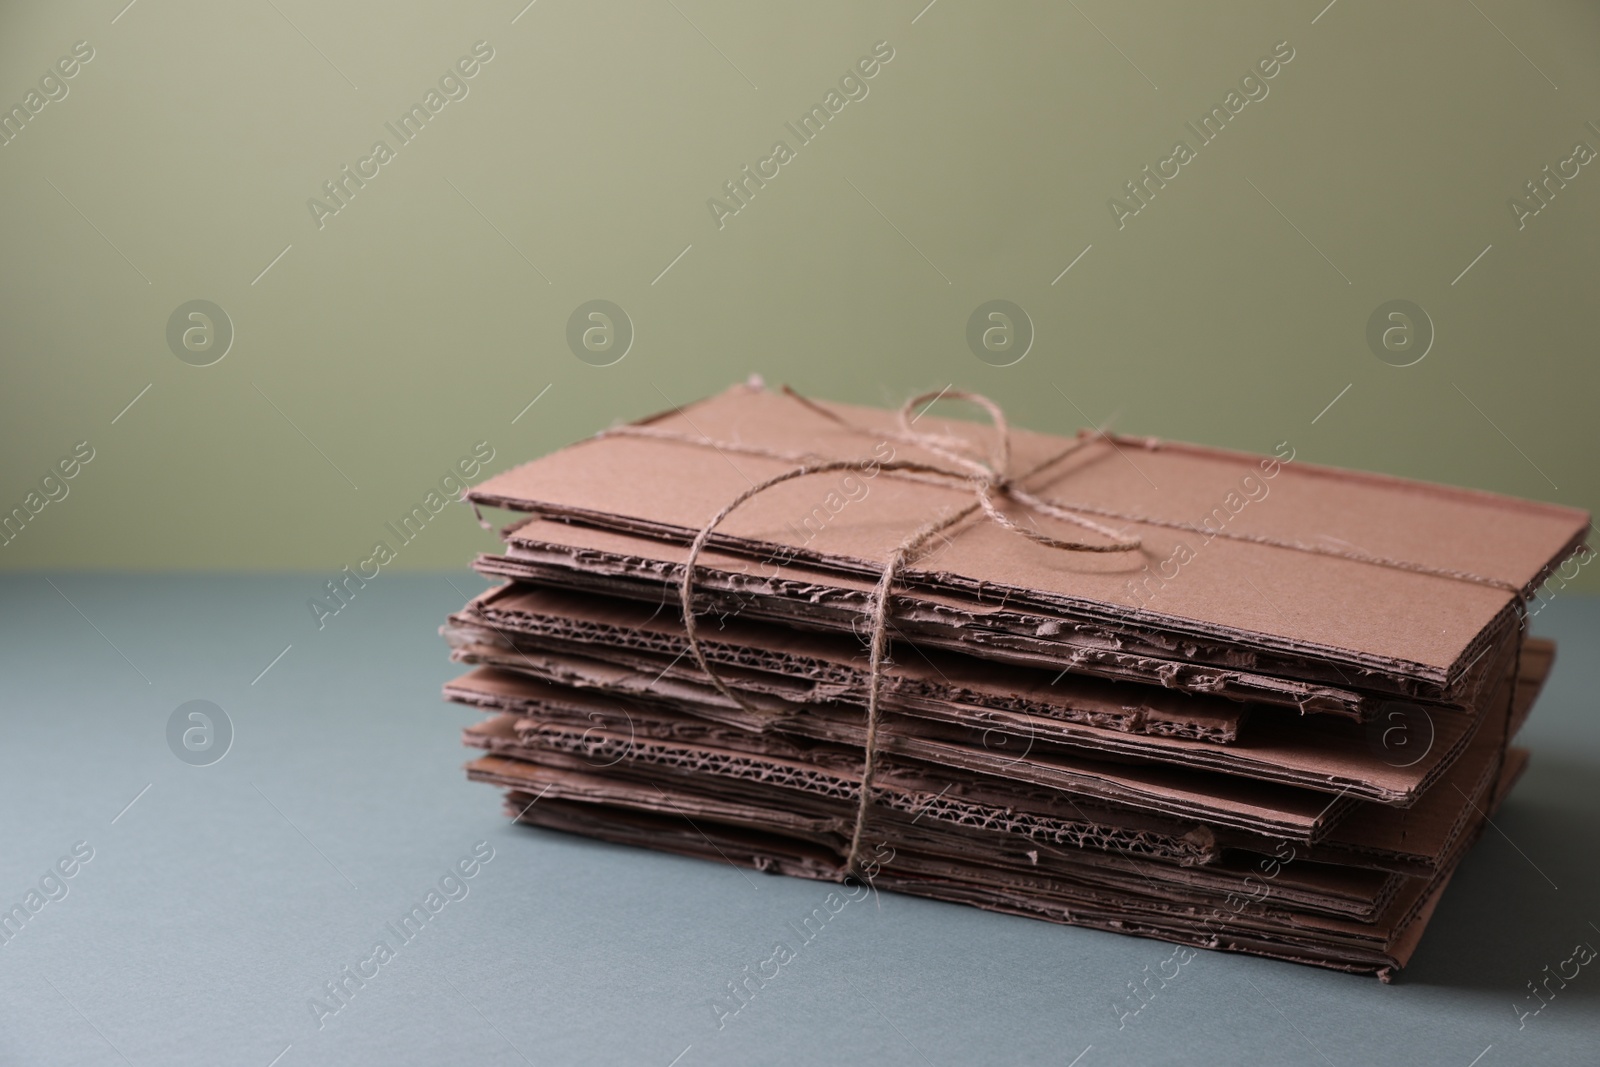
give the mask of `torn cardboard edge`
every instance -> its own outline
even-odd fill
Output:
[[[1478,719],[1441,718],[1426,757],[1406,765],[1385,763],[1375,752],[1376,742],[1359,729],[1344,737],[1300,737],[1291,730],[1264,731],[1258,740],[1221,745],[1154,735],[1128,734],[1002,711],[982,711],[918,702],[887,701],[884,705],[889,730],[907,732],[930,742],[1005,755],[1007,763],[1019,752],[1069,765],[1086,759],[1092,767],[1111,761],[1133,765],[1164,765],[1190,772],[1263,782],[1400,806],[1410,805],[1460,754],[1476,729]],[[620,674],[600,661],[519,648],[509,651],[485,644],[460,644],[451,655],[459,662],[502,670],[534,680],[576,688],[641,707],[649,706],[738,726],[752,734],[780,734],[844,739],[862,736],[863,708],[852,702],[791,704],[728,679],[760,715],[755,716],[694,679],[694,672],[664,660],[658,673],[640,670]]]
[[[1089,678],[1063,679],[1059,673],[1005,666],[937,649],[926,651],[908,641],[898,646],[907,652],[886,667],[881,680],[886,693],[925,700],[941,700],[971,708],[1017,711],[1136,733],[1154,733],[1222,741],[1236,739],[1246,709],[1238,703],[1144,686],[1119,686]],[[646,605],[636,601],[516,583],[483,592],[452,617],[453,622],[467,621],[517,634],[597,648],[617,648],[679,660],[688,649],[687,634],[675,605]],[[852,693],[863,700],[870,677],[866,652],[855,638],[836,633],[808,632],[729,615],[701,629],[701,651],[715,665],[811,683],[828,694]]]
[[[1376,923],[1307,914],[1227,915],[1221,907],[1174,903],[1161,897],[1138,897],[1068,889],[1068,883],[1006,876],[1007,888],[994,885],[985,872],[957,882],[948,877],[900,877],[885,868],[872,879],[872,886],[1059,922],[1137,934],[1204,947],[1249,952],[1388,978],[1409,959],[1437,899],[1466,846],[1465,842],[1447,870],[1429,879],[1408,879],[1382,904]],[[609,840],[775,872],[837,882],[843,874],[828,852],[768,833],[737,831],[711,820],[686,822],[681,811],[654,815],[562,801],[513,789],[507,796],[507,814],[525,822]],[[476,778],[493,780],[477,760]],[[1240,898],[1237,909],[1247,911],[1252,901]]]
[[[1386,701],[1398,698],[1457,705],[1469,705],[1483,685],[1482,652],[1449,688],[1370,669],[1346,669],[1152,631],[1111,630],[1099,624],[1024,609],[1003,601],[977,605],[922,589],[897,592],[891,604],[894,627],[902,636],[950,651],[1040,669],[1059,670],[1274,705],[1368,718]],[[510,556],[480,556],[475,566],[487,575],[662,604],[676,598],[687,548],[540,518],[521,521],[507,532]],[[839,580],[791,565],[760,561],[764,574],[750,574],[751,561],[709,551],[696,567],[696,605],[716,616],[746,615],[778,624],[854,634],[870,605],[872,582],[863,579]],[[1503,641],[1516,626],[1508,624],[1484,647]]]
[[[925,816],[927,809],[904,806],[877,811],[872,836],[901,855],[915,855],[951,870],[974,869],[1002,884],[1035,885],[1037,879],[1068,884],[1108,907],[1131,895],[1147,905],[1169,905],[1196,912],[1252,891],[1260,883],[1253,869],[1227,864],[1196,864],[1168,854],[1172,839],[1137,855],[1121,847],[1124,841],[1151,841],[1113,826],[1075,824],[1061,842],[973,827]],[[574,763],[550,762],[545,751],[521,752],[515,745],[496,745],[496,757],[473,761],[468,770],[475,779],[514,788],[527,795],[607,808],[689,818],[691,824],[716,823],[716,830],[783,838],[829,854],[838,875],[850,833],[849,803],[806,796],[778,802],[756,790],[712,790],[689,774],[629,777],[587,774]],[[1273,921],[1289,925],[1325,919],[1367,921],[1375,919],[1402,890],[1407,879],[1379,871],[1331,868],[1302,861],[1285,865],[1274,880],[1271,901],[1261,911]],[[1073,836],[1091,845],[1086,848],[1073,844]]]
[[[1182,768],[1079,759],[1069,763],[1055,758],[1019,759],[927,737],[922,729],[896,723],[891,715],[879,739],[880,756],[938,768],[948,780],[974,775],[1015,788],[1053,791],[1078,801],[1086,797],[1098,806],[1114,806],[1173,819],[1197,821],[1256,834],[1308,842],[1321,836],[1357,801],[1347,796],[1329,796],[1279,785],[1189,771]],[[587,719],[592,715],[601,723],[616,716],[616,700],[568,690],[534,697],[525,695],[507,709],[540,720],[566,715]],[[860,722],[827,722],[809,717],[798,726],[807,740],[854,750],[857,763],[866,732]],[[473,680],[458,679],[446,693],[453,701],[478,704],[483,677],[469,675]],[[637,705],[622,711],[637,723],[650,721],[648,709]]]

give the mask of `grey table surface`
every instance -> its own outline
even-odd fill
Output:
[[[0,946],[0,1061],[19,1064],[639,1064],[651,1067],[856,1061],[880,1064],[1444,1064],[1600,1063],[1600,963],[1535,1000],[1526,985],[1566,968],[1578,942],[1600,947],[1600,719],[1600,601],[1560,596],[1539,612],[1533,628],[1561,642],[1555,673],[1520,742],[1534,749],[1532,768],[1452,883],[1413,964],[1394,984],[1235,955],[1202,951],[1133,1015],[1127,986],[1172,956],[1170,945],[888,894],[848,904],[807,944],[793,932],[831,887],[520,827],[503,818],[496,791],[464,781],[458,731],[474,714],[440,702],[439,685],[454,673],[435,628],[482,581],[468,574],[380,576],[319,631],[306,607],[320,576],[5,576],[0,655],[0,908],[22,905],[25,918]],[[195,699],[215,702],[233,727],[227,755],[206,767],[186,764],[168,746],[173,711]],[[796,953],[736,1015],[720,1019],[712,1004],[782,941]],[[493,856],[428,904],[427,895],[475,849]],[[417,904],[430,918],[406,941],[393,928]],[[348,996],[333,1000],[326,984],[344,980]]]

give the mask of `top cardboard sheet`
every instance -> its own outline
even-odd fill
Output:
[[[1063,551],[1037,545],[977,513],[946,532],[933,553],[905,570],[904,583],[974,598],[1006,598],[1137,630],[1156,629],[1447,684],[1461,675],[1511,619],[1516,596],[1500,586],[1359,561],[1330,553],[1356,553],[1505,582],[1526,596],[1584,540],[1589,515],[1576,509],[1306,464],[1288,441],[1269,458],[1143,438],[1091,439],[1065,458],[1021,481],[1030,492],[1142,539],[1142,549],[1124,554]],[[589,439],[490,479],[468,492],[473,501],[682,543],[746,488],[797,466],[747,449],[860,462],[859,468],[792,479],[751,499],[722,523],[712,543],[733,551],[805,560],[849,574],[876,575],[899,543],[929,520],[973,502],[969,486],[928,484],[878,466],[890,457],[951,467],[941,456],[898,438],[892,412],[844,405],[825,406],[861,430],[839,424],[789,396],[743,386],[646,421],[654,430],[687,436],[693,441],[613,435]],[[1069,444],[1068,438],[1013,429],[1011,473],[1028,472]],[[989,454],[993,431],[986,425],[925,415],[914,429],[966,440],[975,456]],[[1095,540],[1100,535],[1006,504],[1016,521],[1063,538]],[[1317,547],[1321,552],[1239,540],[1240,534]],[[1159,524],[1183,523],[1224,533],[1212,536]]]

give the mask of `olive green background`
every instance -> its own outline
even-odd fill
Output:
[[[671,0],[418,3],[156,0],[0,4],[0,102],[9,109],[79,39],[96,55],[0,154],[0,512],[17,505],[59,458],[87,439],[96,458],[6,547],[0,567],[328,569],[354,562],[479,440],[496,449],[492,470],[546,452],[612,423],[683,403],[756,373],[824,398],[886,403],[953,384],[995,396],[1021,425],[1065,431],[1114,417],[1116,429],[1261,451],[1287,438],[1303,459],[1463,484],[1592,508],[1600,501],[1594,449],[1600,166],[1588,165],[1521,231],[1506,201],[1581,141],[1600,145],[1600,10],[1581,2],[1430,2],[1024,3]],[[1107,203],[1178,140],[1281,40],[1295,51],[1269,88],[1120,230]],[[720,230],[706,203],[777,140],[880,40],[895,51],[868,87]],[[478,40],[495,57],[320,230],[306,202],[356,160]],[[1372,310],[1397,297],[1425,307],[1438,334],[1425,360],[1401,369],[1379,360],[1365,341]],[[967,348],[967,317],[990,298],[1021,305],[1037,332],[1028,356],[1009,368],[986,365]],[[167,348],[167,317],[193,298],[220,304],[237,332],[228,356],[210,367],[188,366]],[[625,359],[605,368],[581,362],[566,345],[567,317],[592,298],[625,308],[637,335]],[[459,566],[493,539],[454,508],[399,552],[400,567]]]

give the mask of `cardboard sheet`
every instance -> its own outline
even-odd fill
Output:
[[[1018,712],[1124,732],[1208,740],[1223,743],[1236,739],[1246,710],[1236,702],[1180,694],[1144,686],[1122,686],[989,662],[903,642],[883,678],[882,691],[903,702],[942,703],[974,711],[982,709]],[[542,647],[625,650],[689,664],[697,672],[677,608],[521,585],[508,585],[478,595],[453,621],[473,623],[497,633],[544,640]],[[702,651],[715,666],[782,677],[806,684],[800,702],[865,701],[869,678],[867,654],[858,639],[837,634],[806,633],[731,616],[710,620],[699,630]],[[796,700],[799,690],[790,686],[788,699]]]
[[[915,647],[903,641],[897,663],[886,680],[887,705],[908,716],[938,723],[938,736],[960,738],[954,727],[985,748],[1006,737],[1016,738],[1012,750],[1073,759],[1074,753],[1164,763],[1403,805],[1411,803],[1464,749],[1482,714],[1432,716],[1427,750],[1416,760],[1398,760],[1376,743],[1374,731],[1343,721],[1298,721],[1259,715],[1242,737],[1221,742],[1172,727],[1197,716],[1206,698],[1184,698],[1156,689],[1063,677],[1053,686],[1041,679],[1020,678],[1009,688],[1005,671],[977,675],[957,657],[914,655]],[[648,610],[637,604],[510,586],[484,592],[453,619],[451,638],[464,660],[489,663],[650,701],[665,678],[698,690],[686,698],[713,705],[730,703],[704,680],[690,657],[682,625],[669,609]],[[741,669],[723,680],[735,688],[801,705],[866,705],[865,658],[849,642],[833,647],[734,619],[702,639],[702,650],[718,669]],[[1129,735],[1123,720],[1145,723],[1152,699],[1161,710],[1158,730]],[[798,677],[801,684],[788,690],[762,681],[774,675]],[[1502,674],[1510,669],[1508,649],[1496,664]],[[1077,714],[1060,716],[1063,705]],[[634,671],[619,676],[617,665]]]
[[[1029,752],[1021,759],[1014,747],[973,745],[929,730],[926,725],[888,714],[879,733],[879,752],[939,769],[947,782],[977,778],[1059,792],[1073,799],[1266,836],[1308,842],[1322,836],[1355,802],[1349,797],[1175,767]],[[569,747],[606,740],[617,752],[631,752],[655,717],[643,704],[622,704],[601,694],[552,686],[541,690],[506,672],[475,672],[447,685],[446,696],[459,702],[518,711],[521,715],[552,724],[562,718],[575,722],[569,732]],[[865,730],[858,715],[828,716],[806,715],[792,724],[791,735],[852,749],[857,775]],[[756,736],[744,740],[750,746],[769,743]]]
[[[1055,921],[1153,937],[1204,947],[1253,953],[1369,974],[1386,974],[1406,962],[1447,876],[1401,880],[1369,921],[1287,908],[1268,895],[1272,908],[1241,894],[1201,902],[1167,886],[1141,893],[1132,885],[1110,890],[1096,888],[1087,870],[1076,878],[1024,874],[951,859],[900,848],[872,879],[873,888],[904,892]],[[830,849],[798,838],[709,819],[685,819],[680,801],[664,796],[660,813],[541,797],[541,777],[523,777],[530,764],[488,756],[470,765],[469,776],[499,785],[536,785],[533,790],[514,789],[507,795],[507,814],[532,824],[784,874],[837,881],[844,875]]]
[[[1347,551],[1509,583],[1525,596],[1583,542],[1589,516],[1574,509],[1306,464],[1145,439],[1093,439],[1059,462],[1024,479],[1028,488],[1066,507],[1137,529],[1145,548],[1134,555],[1047,550],[979,516],[953,529],[934,560],[906,572],[906,583],[968,596],[997,595],[1117,626],[1180,633],[1451,686],[1511,614],[1514,596],[1492,585],[1341,558]],[[865,431],[845,429],[789,397],[741,386],[649,421],[651,428],[699,439],[699,443],[621,436],[597,436],[492,478],[469,491],[472,500],[682,543],[748,486],[795,468],[796,462],[715,446],[711,442],[838,460],[898,459],[940,464],[942,458],[905,441],[894,443],[891,414],[876,409],[829,405]],[[880,470],[867,494],[835,511],[825,477],[794,479],[756,497],[726,520],[715,543],[759,558],[775,552],[858,576],[876,576],[893,548],[934,515],[971,503],[971,489],[933,485]],[[1068,439],[1018,430],[1012,434],[1013,473],[1027,472],[1061,449]],[[988,451],[981,426],[931,416],[920,429],[970,441],[975,455]],[[1201,524],[1207,516],[1230,535],[1209,540],[1159,523]],[[1290,549],[1230,538],[1238,533],[1320,548]],[[803,522],[822,502],[828,521],[809,532]],[[1152,593],[1145,568],[1153,568],[1163,583]]]
[[[1001,597],[962,599],[922,588],[898,593],[892,603],[895,634],[931,646],[1018,665],[1156,685],[1181,691],[1367,719],[1396,697],[1469,707],[1485,682],[1484,651],[1450,687],[1367,669],[1356,669],[1158,631],[1117,629],[1039,609],[1023,609]],[[686,546],[534,517],[506,530],[509,556],[481,556],[475,566],[488,576],[532,581],[536,584],[636,599],[655,605],[676,601]],[[701,554],[696,575],[697,610],[719,619],[735,615],[801,628],[856,633],[867,610],[873,582],[867,579],[714,551]],[[1512,628],[1509,622],[1485,647],[1507,638]]]

